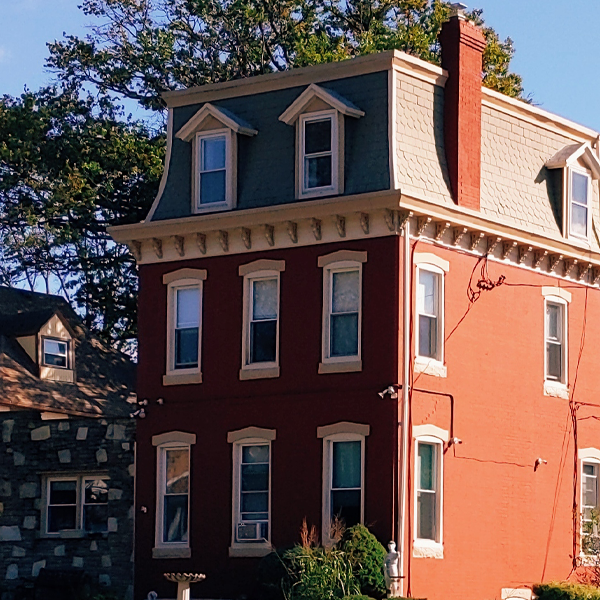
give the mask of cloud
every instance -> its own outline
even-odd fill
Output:
[[[10,55],[11,56],[9,51],[5,48],[1,46],[0,47],[0,64],[4,64],[8,62],[9,62]]]

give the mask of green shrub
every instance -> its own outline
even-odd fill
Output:
[[[545,584],[541,584],[535,587],[534,591],[540,600],[600,600],[600,589],[589,585],[555,582]]]
[[[284,590],[289,587],[290,581],[289,566],[284,558],[287,548],[279,551],[274,551],[262,558],[258,565],[257,580],[259,591],[259,597],[263,600],[285,600]]]
[[[387,553],[384,547],[370,531],[363,525],[358,524],[345,531],[340,543],[340,549],[346,556],[352,567],[353,572],[358,582],[362,594],[376,598],[383,598],[386,594],[386,590],[384,574],[384,563]]]
[[[328,600],[341,599],[347,596],[360,594],[360,587],[349,562],[342,551],[335,548],[329,549],[318,547],[311,547],[297,546],[284,553],[283,559],[289,570],[289,580],[284,583],[284,590],[287,600]]]
[[[366,595],[350,595],[344,597],[343,600],[376,600]]]

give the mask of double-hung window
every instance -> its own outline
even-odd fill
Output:
[[[566,384],[566,304],[557,300],[552,300],[548,298],[546,300],[545,330],[546,380]]]
[[[157,448],[157,485],[156,532],[154,557],[164,557],[175,556],[180,557],[189,556],[189,518],[190,496],[190,473],[191,465],[190,454],[191,446],[195,441],[195,435],[182,432],[171,432],[153,437],[153,443]]]
[[[196,183],[196,211],[214,210],[230,206],[232,202],[231,177],[231,163],[230,156],[231,132],[227,130],[220,130],[216,132],[198,133],[196,137],[197,174]]]
[[[582,448],[578,452],[581,468],[580,510],[581,526],[581,554],[597,556],[600,551],[600,500],[599,496],[600,458],[600,451],[595,448]]]
[[[318,428],[318,437],[323,437],[323,538],[326,542],[334,539],[337,522],[347,528],[363,522],[364,516],[364,474],[365,438],[369,432],[368,426],[354,423],[341,423],[334,425]]]
[[[162,381],[165,386],[177,383],[201,383],[201,346],[203,282],[206,277],[206,271],[195,269],[182,269],[163,276],[163,283],[167,283],[167,363],[166,374]]]
[[[270,551],[271,527],[271,443],[275,438],[275,431],[253,427],[228,433],[228,441],[233,444],[233,458],[232,543],[230,550],[230,556],[254,556],[266,554]]]
[[[571,167],[568,171],[569,175],[569,235],[585,239],[589,239],[590,215],[591,178],[588,173],[583,170],[575,169]]]
[[[415,436],[415,463],[414,474],[415,478],[414,495],[414,533],[413,552],[414,556],[439,558],[443,558],[442,532],[443,514],[443,504],[442,500],[443,490],[443,452],[444,444],[448,439],[448,432],[432,425],[413,426],[413,436]]]
[[[300,117],[301,137],[301,195],[313,195],[331,193],[337,190],[338,162],[337,142],[338,138],[337,127],[337,115],[335,111],[324,111],[316,113],[308,113]]]
[[[109,480],[107,476],[97,475],[74,475],[72,476],[50,476],[45,479],[45,497],[44,534],[78,535],[108,532],[108,498]]]
[[[242,368],[240,372],[240,379],[249,379],[279,376],[279,330],[280,292],[280,274],[285,268],[285,261],[259,260],[239,267],[239,272],[244,278],[244,303],[242,353]]]
[[[324,267],[323,328],[321,373],[340,371],[360,371],[362,367],[361,356],[362,302],[362,268],[366,258],[366,252],[341,251],[319,258],[319,266]]]
[[[55,368],[69,369],[69,343],[68,341],[49,338],[43,338],[43,365]]]

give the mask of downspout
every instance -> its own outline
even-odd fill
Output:
[[[404,592],[406,545],[406,516],[408,473],[408,455],[410,438],[408,429],[409,415],[410,380],[410,367],[411,363],[410,350],[410,322],[412,262],[410,248],[410,219],[407,219],[404,225],[403,237],[404,241],[403,263],[404,269],[403,280],[403,366],[401,405],[401,430],[399,456],[398,535],[400,591],[400,595],[404,597]]]

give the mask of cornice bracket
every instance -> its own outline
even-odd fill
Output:
[[[241,238],[243,242],[246,249],[251,249],[252,245],[251,238],[251,230],[248,228],[242,227],[241,232]]]
[[[179,235],[174,235],[173,238],[174,246],[177,253],[180,257],[184,257],[185,255],[184,237]]]
[[[153,248],[157,258],[161,259],[163,258],[162,239],[158,238],[153,238],[152,241]]]
[[[264,227],[264,234],[267,242],[270,247],[274,246],[274,227],[273,225],[265,224]]]
[[[196,244],[201,254],[206,254],[206,235],[202,233],[196,233]]]

